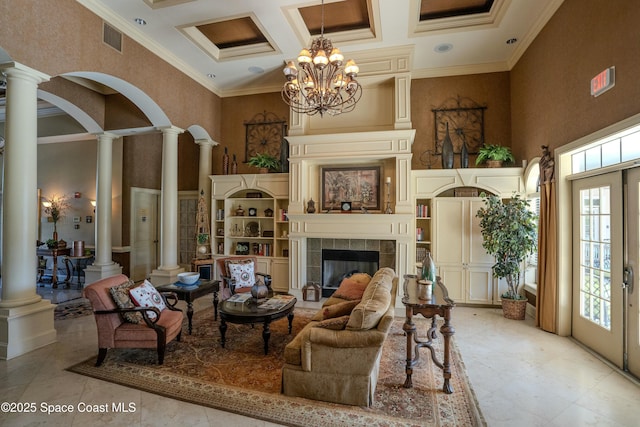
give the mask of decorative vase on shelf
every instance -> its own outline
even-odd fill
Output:
[[[314,199],[310,199],[307,204],[307,213],[312,214],[313,212],[314,214],[316,210],[315,207],[315,201],[312,200]]]
[[[231,166],[231,173],[235,175],[236,174],[238,173],[238,166],[236,158],[236,157],[235,153],[233,156],[233,160]]]
[[[461,150],[461,168],[468,168],[469,164],[469,155],[468,150],[466,144],[467,143],[463,141],[462,147]]]
[[[447,121],[446,126],[446,132],[445,137],[443,141],[442,152],[442,169],[453,169],[453,164],[454,158],[453,145],[449,133],[449,126]]]
[[[222,165],[223,171],[222,171],[224,175],[228,175],[229,174],[229,170],[230,160],[227,147],[224,148],[224,153],[222,159]]]

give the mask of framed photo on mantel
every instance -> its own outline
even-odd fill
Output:
[[[351,210],[358,210],[364,207],[369,210],[380,210],[381,206],[381,186],[380,182],[381,172],[381,166],[355,166],[351,167],[324,167],[321,171],[321,211],[341,211],[343,202],[351,202]]]

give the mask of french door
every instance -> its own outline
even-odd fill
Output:
[[[628,170],[626,180],[626,215],[627,241],[625,255],[625,271],[623,296],[625,301],[625,317],[624,321],[625,327],[627,369],[637,377],[640,377],[640,224],[640,167]]]
[[[573,201],[573,287],[572,334],[575,338],[619,367],[623,369],[624,335],[623,271],[624,267],[623,250],[624,244],[622,171],[617,171],[597,176],[578,180],[572,183]]]

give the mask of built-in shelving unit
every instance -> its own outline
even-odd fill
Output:
[[[212,251],[215,258],[240,255],[249,255],[258,257],[258,271],[272,275],[274,290],[286,292],[289,288],[288,271],[289,242],[288,199],[288,174],[245,174],[237,175],[211,176],[212,184],[212,235]]]

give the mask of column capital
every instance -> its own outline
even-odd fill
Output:
[[[218,146],[219,144],[219,142],[215,141],[210,138],[205,138],[201,139],[197,139],[193,141],[198,145],[203,146],[212,146],[210,147]]]
[[[104,139],[108,139],[113,140],[120,138],[120,137],[121,136],[111,132],[101,132],[97,133],[92,134],[97,137],[98,140]]]
[[[7,62],[3,63],[0,63],[0,69],[8,76],[13,76],[18,77],[27,78],[31,80],[36,84],[42,83],[50,80],[51,76],[19,63],[15,62]]]
[[[175,126],[171,125],[173,126],[159,128],[163,134],[180,134],[184,132],[185,130],[176,126]]]

